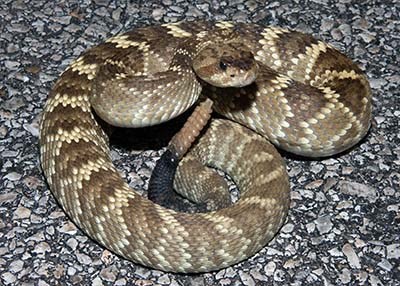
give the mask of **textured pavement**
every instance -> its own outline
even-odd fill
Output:
[[[400,132],[399,128],[400,106],[399,88],[400,8],[398,1],[300,0],[292,1],[171,1],[140,1],[127,5],[125,1],[94,0],[90,1],[55,1],[1,0],[0,6],[0,285],[290,285],[400,285]],[[38,124],[43,106],[52,84],[65,67],[84,50],[118,32],[145,25],[195,18],[253,22],[290,28],[313,34],[338,48],[356,61],[369,77],[373,91],[374,123],[369,135],[358,145],[347,153],[320,161],[299,159],[285,155],[291,182],[291,208],[286,223],[273,241],[255,256],[239,264],[217,272],[195,275],[177,275],[145,268],[116,256],[89,239],[65,216],[48,189],[39,165]],[[118,146],[113,151],[114,159],[132,187],[145,189],[158,152],[137,152]]]

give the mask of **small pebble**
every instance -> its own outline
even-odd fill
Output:
[[[316,226],[320,234],[323,234],[329,232],[332,228],[333,224],[332,224],[330,216],[319,217],[315,222]]]
[[[358,256],[350,244],[349,245],[348,243],[343,246],[342,250],[347,259],[350,266],[357,269],[361,268],[361,266],[360,261]]]

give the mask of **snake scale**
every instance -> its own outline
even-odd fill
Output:
[[[40,145],[42,167],[52,192],[70,218],[93,239],[118,254],[137,263],[161,270],[176,272],[206,272],[226,267],[247,258],[260,250],[275,234],[284,222],[289,204],[289,183],[284,162],[270,142],[283,149],[303,156],[320,157],[339,153],[356,144],[368,132],[371,116],[371,91],[366,77],[352,61],[332,47],[308,35],[280,28],[243,23],[205,22],[184,22],[141,28],[113,37],[101,44],[88,50],[68,67],[55,84],[45,106],[41,123]],[[132,190],[121,177],[111,161],[107,137],[95,118],[94,113],[110,124],[125,127],[142,127],[164,122],[179,115],[197,102],[202,97],[212,98],[216,112],[228,119],[214,120],[189,153],[205,165],[222,169],[231,176],[242,193],[240,200],[228,207],[205,213],[180,213],[156,204]],[[182,185],[195,185],[197,174],[182,170],[179,176]]]

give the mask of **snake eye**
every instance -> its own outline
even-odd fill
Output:
[[[227,69],[227,65],[224,61],[220,61],[219,64],[220,69],[224,71],[228,70]]]

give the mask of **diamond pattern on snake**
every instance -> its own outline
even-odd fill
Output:
[[[87,50],[64,71],[55,84],[44,108],[40,134],[41,164],[52,193],[73,222],[89,236],[105,247],[125,258],[146,266],[171,272],[205,272],[220,269],[239,262],[255,254],[271,240],[285,221],[289,205],[289,184],[285,164],[274,146],[299,155],[313,157],[330,156],[351,148],[367,134],[371,119],[371,91],[365,75],[350,59],[329,45],[300,32],[254,24],[223,22],[180,22],[136,29],[113,37],[101,44]],[[167,208],[153,202],[129,188],[111,161],[107,136],[96,120],[94,113],[111,125],[134,128],[160,124],[178,116],[193,106],[209,100],[213,102],[212,108],[222,119],[212,118],[201,133],[194,119],[171,150],[189,149],[179,164],[174,184],[194,199],[199,198],[187,191],[203,176],[211,189],[221,185],[213,176],[207,179],[208,171],[196,171],[199,164],[223,170],[233,179],[241,193],[239,201],[208,212],[186,213]],[[198,140],[188,137],[191,126],[200,134]]]

